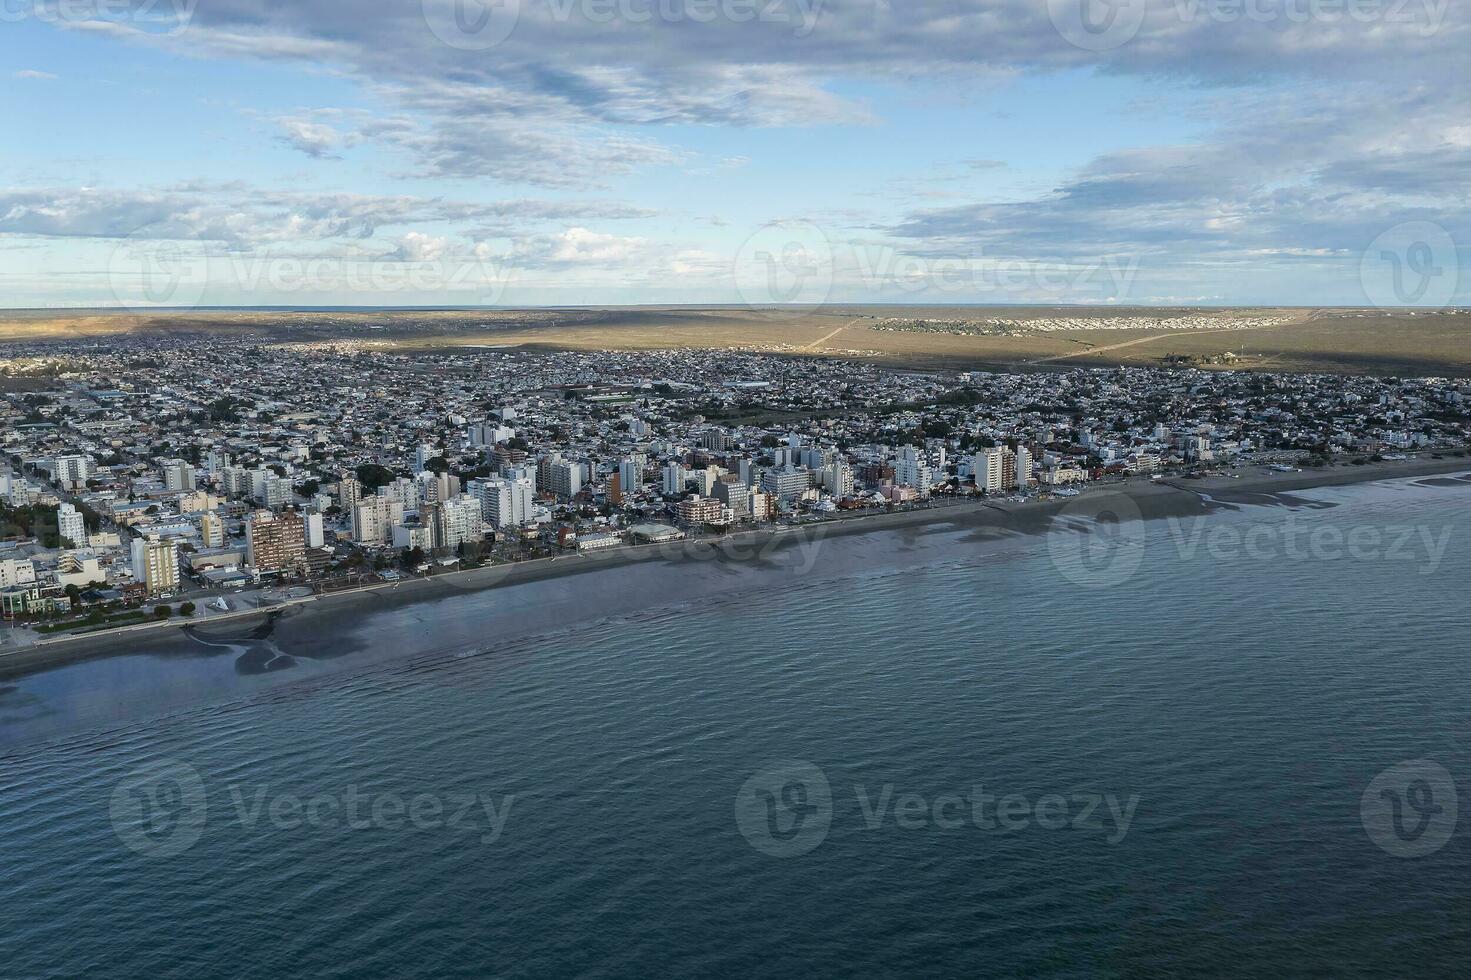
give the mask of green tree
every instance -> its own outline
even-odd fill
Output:
[[[376,463],[368,463],[357,467],[355,474],[360,483],[367,489],[373,490],[391,483],[396,479],[396,474],[388,468]]]
[[[153,614],[160,620],[168,619],[173,613],[172,608],[168,605],[159,605],[154,607]]]

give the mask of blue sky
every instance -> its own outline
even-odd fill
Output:
[[[1327,0],[1238,0],[1201,8],[1188,0],[521,0],[296,0],[68,0],[2,0],[0,60],[7,137],[0,147],[0,306],[398,305],[799,302],[1446,305],[1471,303],[1471,125],[1467,12],[1442,0],[1364,1],[1353,19]]]

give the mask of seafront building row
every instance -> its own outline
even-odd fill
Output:
[[[728,351],[560,353],[452,349],[413,353],[361,342],[282,344],[189,337],[124,339],[80,348],[15,350],[0,366],[12,382],[1,401],[0,503],[7,525],[0,546],[0,609],[7,618],[35,618],[177,598],[197,598],[264,583],[341,584],[460,566],[614,547],[630,542],[850,511],[910,506],[936,495],[1050,493],[1066,485],[1117,476],[1205,466],[1227,459],[1294,460],[1467,445],[1467,382],[1115,368],[1024,374],[889,370],[871,363]]]

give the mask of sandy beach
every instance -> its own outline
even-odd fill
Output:
[[[11,678],[85,660],[148,651],[166,637],[188,629],[200,638],[229,637],[255,632],[265,635],[284,624],[295,643],[325,643],[351,630],[370,614],[435,602],[456,596],[590,574],[649,563],[763,563],[785,551],[813,549],[833,538],[901,531],[906,533],[979,532],[967,539],[984,548],[987,536],[1041,535],[1054,528],[1059,517],[1087,519],[1103,512],[1148,520],[1209,514],[1213,504],[1262,504],[1283,500],[1282,495],[1306,489],[1471,472],[1471,459],[1451,457],[1346,465],[1279,473],[1260,466],[1245,466],[1227,475],[1192,480],[1170,477],[1091,485],[1078,496],[1023,501],[963,499],[917,510],[842,517],[807,524],[741,531],[720,537],[623,548],[506,565],[498,565],[284,602],[277,606],[214,618],[199,626],[176,620],[77,637],[54,639],[0,653],[0,678]],[[679,595],[663,595],[665,601],[678,601]]]

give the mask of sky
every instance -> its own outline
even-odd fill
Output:
[[[0,307],[612,305],[616,304],[959,304],[1471,306],[1471,2],[1457,0],[0,0]]]

